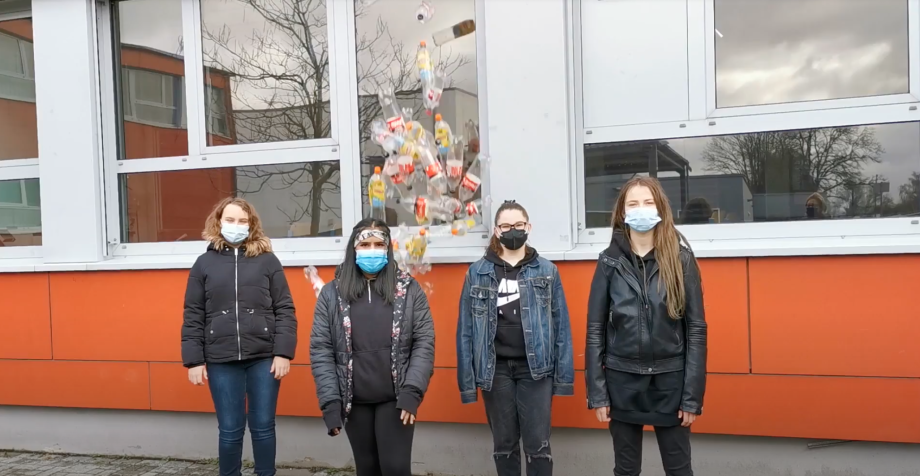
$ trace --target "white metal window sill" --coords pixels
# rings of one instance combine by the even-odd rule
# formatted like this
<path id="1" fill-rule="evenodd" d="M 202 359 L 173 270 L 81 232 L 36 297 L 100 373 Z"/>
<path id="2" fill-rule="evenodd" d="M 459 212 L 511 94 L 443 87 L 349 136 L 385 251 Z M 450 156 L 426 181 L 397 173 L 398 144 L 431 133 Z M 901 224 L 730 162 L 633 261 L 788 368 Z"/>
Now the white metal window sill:
<path id="1" fill-rule="evenodd" d="M 691 240 L 690 244 L 697 258 L 804 256 L 894 254 L 920 253 L 920 235 L 882 235 L 877 236 L 814 237 L 804 238 L 739 239 L 729 240 Z M 597 259 L 599 253 L 608 247 L 607 243 L 578 244 L 572 251 L 564 253 L 564 260 L 590 260 Z"/>

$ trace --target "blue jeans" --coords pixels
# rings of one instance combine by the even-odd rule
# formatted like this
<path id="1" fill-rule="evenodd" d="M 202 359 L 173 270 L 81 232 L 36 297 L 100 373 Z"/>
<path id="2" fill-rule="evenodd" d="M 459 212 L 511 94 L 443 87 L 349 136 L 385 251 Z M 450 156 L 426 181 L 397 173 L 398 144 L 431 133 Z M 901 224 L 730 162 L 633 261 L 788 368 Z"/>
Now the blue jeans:
<path id="1" fill-rule="evenodd" d="M 280 384 L 270 372 L 273 360 L 272 358 L 217 364 L 207 364 L 208 382 L 217 415 L 219 431 L 219 476 L 240 476 L 242 467 L 243 440 L 247 418 L 251 435 L 255 466 L 254 473 L 258 476 L 274 476 L 276 472 L 275 465 L 276 449 L 275 416 Z"/>

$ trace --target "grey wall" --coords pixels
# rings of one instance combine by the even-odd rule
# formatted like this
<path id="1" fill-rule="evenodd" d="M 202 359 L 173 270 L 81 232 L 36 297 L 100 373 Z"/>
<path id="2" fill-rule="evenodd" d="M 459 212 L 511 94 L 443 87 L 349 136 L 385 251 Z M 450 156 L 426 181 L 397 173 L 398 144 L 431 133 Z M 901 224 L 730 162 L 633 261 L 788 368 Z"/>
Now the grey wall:
<path id="1" fill-rule="evenodd" d="M 0 406 L 0 449 L 189 458 L 216 458 L 217 433 L 216 420 L 212 414 L 37 408 Z M 699 435 L 693 437 L 694 467 L 696 474 L 709 476 L 920 476 L 920 446 L 876 443 L 850 443 L 829 448 L 808 450 L 806 440 L 770 438 Z M 429 472 L 456 475 L 495 475 L 491 457 L 491 439 L 487 427 L 480 425 L 420 423 L 415 436 L 414 468 L 417 473 Z M 283 417 L 278 419 L 278 461 L 316 466 L 343 466 L 351 464 L 351 451 L 344 435 L 334 438 L 327 437 L 320 419 Z M 613 458 L 609 434 L 603 430 L 555 429 L 552 440 L 556 474 L 565 476 L 612 474 Z M 663 475 L 654 435 L 646 433 L 643 475 Z M 247 436 L 246 458 L 251 457 Z"/>

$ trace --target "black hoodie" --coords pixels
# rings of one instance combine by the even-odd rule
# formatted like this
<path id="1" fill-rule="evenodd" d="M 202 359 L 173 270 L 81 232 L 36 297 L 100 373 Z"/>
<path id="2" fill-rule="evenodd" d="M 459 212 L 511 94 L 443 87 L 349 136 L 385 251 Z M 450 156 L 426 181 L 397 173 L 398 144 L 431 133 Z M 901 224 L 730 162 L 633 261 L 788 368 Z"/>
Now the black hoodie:
<path id="1" fill-rule="evenodd" d="M 523 266 L 537 259 L 538 255 L 537 251 L 531 247 L 527 247 L 524 258 L 513 267 L 490 249 L 484 257 L 495 265 L 495 275 L 499 284 L 497 301 L 498 315 L 497 329 L 494 341 L 496 357 L 506 359 L 526 358 L 526 348 L 521 318 L 520 294 L 518 284 L 518 275 Z"/>

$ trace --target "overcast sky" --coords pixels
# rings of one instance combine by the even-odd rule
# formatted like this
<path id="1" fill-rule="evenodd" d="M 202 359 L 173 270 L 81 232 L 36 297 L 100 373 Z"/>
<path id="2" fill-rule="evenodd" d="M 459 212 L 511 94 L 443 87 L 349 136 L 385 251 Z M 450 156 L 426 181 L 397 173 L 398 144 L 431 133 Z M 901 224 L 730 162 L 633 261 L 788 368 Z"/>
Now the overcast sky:
<path id="1" fill-rule="evenodd" d="M 416 19 L 416 10 L 421 2 L 417 0 L 359 0 L 358 10 L 362 12 L 356 23 L 356 37 L 370 40 L 378 35 L 378 23 L 386 28 L 385 36 L 373 44 L 373 57 L 369 50 L 358 57 L 361 71 L 371 70 L 375 78 L 397 74 L 394 45 L 403 45 L 404 51 L 414 55 L 419 42 L 426 40 L 436 61 L 441 57 L 466 58 L 466 64 L 453 72 L 450 79 L 452 85 L 474 93 L 478 91 L 476 77 L 476 33 L 457 39 L 440 48 L 435 48 L 431 37 L 432 33 L 465 20 L 475 18 L 474 0 L 429 0 L 435 11 L 431 20 L 422 25 Z M 139 45 L 181 54 L 182 25 L 180 0 L 131 0 L 120 5 L 121 42 Z M 238 44 L 253 45 L 252 38 L 265 33 L 284 48 L 291 45 L 290 37 L 282 32 L 268 28 L 263 17 L 239 0 L 202 0 L 202 21 L 204 29 L 215 34 L 225 27 L 228 34 L 225 43 L 232 48 Z M 269 50 L 263 52 L 271 65 L 279 66 L 280 53 Z M 262 3 L 282 6 L 293 0 L 271 0 Z M 358 86 L 363 90 L 375 91 L 369 80 Z M 212 51 L 210 42 L 205 41 L 204 50 Z M 254 108 L 258 105 L 257 101 L 249 101 Z M 239 90 L 238 94 L 250 94 L 244 90 Z M 320 8 L 317 13 L 322 14 L 326 8 Z M 314 35 L 326 35 L 325 31 Z"/>

